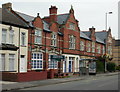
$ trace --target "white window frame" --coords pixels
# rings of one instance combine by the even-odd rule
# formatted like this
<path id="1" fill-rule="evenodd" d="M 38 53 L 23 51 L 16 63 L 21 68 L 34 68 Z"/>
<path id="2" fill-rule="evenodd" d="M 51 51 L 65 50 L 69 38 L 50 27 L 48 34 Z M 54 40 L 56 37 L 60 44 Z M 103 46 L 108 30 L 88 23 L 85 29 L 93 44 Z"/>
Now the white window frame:
<path id="1" fill-rule="evenodd" d="M 9 30 L 9 43 L 12 44 L 14 43 L 14 30 Z"/>
<path id="2" fill-rule="evenodd" d="M 108 54 L 110 54 L 111 56 L 112 52 L 112 46 L 108 46 Z"/>
<path id="3" fill-rule="evenodd" d="M 76 37 L 72 35 L 69 35 L 69 49 L 75 49 L 75 44 L 76 46 L 75 41 L 76 43 Z"/>
<path id="4" fill-rule="evenodd" d="M 54 60 L 53 59 L 52 61 L 50 56 L 52 55 L 49 55 L 48 64 L 48 69 L 58 69 L 58 61 Z"/>
<path id="5" fill-rule="evenodd" d="M 5 71 L 5 63 L 6 61 L 5 54 L 0 54 L 0 71 Z M 3 58 L 3 56 L 4 56 L 4 57 Z"/>
<path id="6" fill-rule="evenodd" d="M 80 41 L 80 50 L 83 51 L 84 51 L 85 47 L 84 41 Z"/>
<path id="7" fill-rule="evenodd" d="M 40 30 L 36 29 L 35 32 L 35 44 L 42 44 L 42 30 Z"/>
<path id="8" fill-rule="evenodd" d="M 102 50 L 104 55 L 105 53 L 105 46 L 104 45 Z"/>
<path id="9" fill-rule="evenodd" d="M 72 66 L 71 71 L 72 73 L 73 71 L 73 66 L 74 68 L 73 63 L 75 61 L 75 57 L 69 57 L 69 62 L 71 62 L 71 68 Z M 68 71 L 69 71 L 69 70 L 68 69 Z"/>
<path id="10" fill-rule="evenodd" d="M 15 54 L 9 54 L 9 71 L 15 71 L 14 65 L 15 63 Z"/>
<path id="11" fill-rule="evenodd" d="M 99 44 L 97 47 L 97 53 L 101 54 L 99 53 L 101 53 L 101 49 Z"/>
<path id="12" fill-rule="evenodd" d="M 95 42 L 92 42 L 92 53 L 96 52 L 95 51 Z"/>
<path id="13" fill-rule="evenodd" d="M 87 52 L 91 52 L 91 47 L 90 43 L 87 43 Z"/>
<path id="14" fill-rule="evenodd" d="M 75 30 L 75 23 L 70 22 L 72 23 L 69 24 L 69 28 L 73 30 Z"/>
<path id="15" fill-rule="evenodd" d="M 43 54 L 38 52 L 33 52 L 32 55 L 32 69 L 35 70 L 39 69 L 42 70 L 43 68 Z M 35 57 L 35 55 L 36 55 L 36 56 Z"/>
<path id="16" fill-rule="evenodd" d="M 52 46 L 56 47 L 57 45 L 57 37 L 56 33 L 52 33 L 51 36 L 51 46 Z"/>
<path id="17" fill-rule="evenodd" d="M 7 29 L 4 28 L 2 28 L 2 43 L 7 43 Z M 4 35 L 5 37 L 3 37 Z M 4 31 L 4 32 L 3 31 Z M 5 32 L 5 33 L 4 33 Z"/>
<path id="18" fill-rule="evenodd" d="M 21 46 L 26 46 L 26 33 L 25 32 L 21 32 Z M 23 36 L 23 34 L 24 34 L 24 35 Z M 23 39 L 24 39 L 24 40 L 23 41 Z"/>

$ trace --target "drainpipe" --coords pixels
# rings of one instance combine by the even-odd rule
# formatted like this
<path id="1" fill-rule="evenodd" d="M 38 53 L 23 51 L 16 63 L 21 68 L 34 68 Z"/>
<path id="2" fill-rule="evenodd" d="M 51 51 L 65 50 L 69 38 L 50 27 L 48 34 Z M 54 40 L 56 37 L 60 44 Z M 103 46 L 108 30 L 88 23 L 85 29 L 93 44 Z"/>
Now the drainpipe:
<path id="1" fill-rule="evenodd" d="M 46 31 L 45 33 L 45 70 L 47 70 L 47 62 L 46 55 L 47 57 L 46 52 Z"/>
<path id="2" fill-rule="evenodd" d="M 20 26 L 19 28 L 19 40 L 18 47 L 19 45 L 18 54 L 18 73 L 20 73 Z"/>

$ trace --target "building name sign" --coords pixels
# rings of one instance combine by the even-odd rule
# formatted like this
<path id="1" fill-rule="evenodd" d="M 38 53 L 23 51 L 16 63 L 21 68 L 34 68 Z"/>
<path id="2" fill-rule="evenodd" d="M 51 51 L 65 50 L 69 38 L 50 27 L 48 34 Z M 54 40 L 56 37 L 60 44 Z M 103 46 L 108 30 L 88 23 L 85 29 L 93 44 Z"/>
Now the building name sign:
<path id="1" fill-rule="evenodd" d="M 60 61 L 65 59 L 65 56 L 61 55 L 52 55 L 49 57 L 53 60 L 57 60 Z"/>

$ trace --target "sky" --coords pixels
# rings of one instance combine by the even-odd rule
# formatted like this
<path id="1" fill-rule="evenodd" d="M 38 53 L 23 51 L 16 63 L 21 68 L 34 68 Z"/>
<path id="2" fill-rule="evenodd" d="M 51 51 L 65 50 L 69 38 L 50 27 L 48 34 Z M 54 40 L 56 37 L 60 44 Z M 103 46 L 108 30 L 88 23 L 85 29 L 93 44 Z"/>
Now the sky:
<path id="1" fill-rule="evenodd" d="M 58 14 L 61 14 L 68 13 L 71 7 L 71 5 L 73 6 L 75 17 L 79 22 L 79 26 L 82 32 L 83 31 L 88 31 L 90 27 L 94 26 L 96 29 L 96 31 L 101 31 L 106 29 L 105 27 L 106 25 L 106 14 L 107 12 L 107 30 L 110 26 L 112 32 L 112 36 L 116 38 L 116 39 L 120 38 L 119 36 L 118 38 L 118 3 L 120 0 L 4 0 L 0 1 L 0 6 L 1 8 L 3 3 L 11 2 L 13 10 L 21 12 L 35 17 L 37 16 L 37 13 L 40 13 L 40 17 L 42 18 L 49 15 L 49 9 L 51 5 L 56 6 L 58 9 Z M 108 14 L 108 12 L 112 12 L 112 14 Z"/>

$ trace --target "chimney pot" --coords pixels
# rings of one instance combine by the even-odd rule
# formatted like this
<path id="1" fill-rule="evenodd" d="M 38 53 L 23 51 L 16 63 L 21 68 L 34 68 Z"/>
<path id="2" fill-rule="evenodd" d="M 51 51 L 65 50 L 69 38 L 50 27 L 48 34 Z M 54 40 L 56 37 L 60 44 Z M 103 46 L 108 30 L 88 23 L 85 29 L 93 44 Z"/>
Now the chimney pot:
<path id="1" fill-rule="evenodd" d="M 37 13 L 37 16 L 39 16 L 39 13 Z"/>

